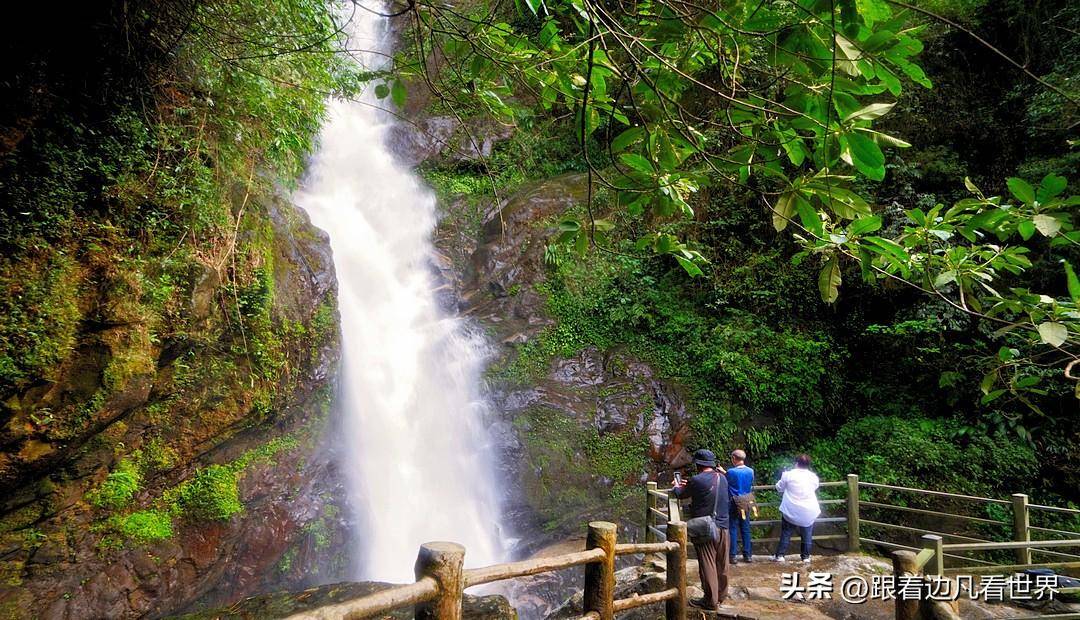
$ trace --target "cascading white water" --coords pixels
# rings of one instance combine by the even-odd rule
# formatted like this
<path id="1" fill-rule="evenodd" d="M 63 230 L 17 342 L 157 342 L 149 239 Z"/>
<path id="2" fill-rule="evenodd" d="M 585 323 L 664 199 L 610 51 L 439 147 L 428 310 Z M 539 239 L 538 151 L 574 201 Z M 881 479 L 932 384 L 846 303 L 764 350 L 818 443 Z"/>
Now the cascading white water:
<path id="1" fill-rule="evenodd" d="M 410 172 L 395 161 L 384 140 L 393 118 L 377 109 L 380 104 L 369 92 L 358 101 L 332 100 L 309 171 L 295 200 L 329 236 L 338 280 L 343 352 L 340 400 L 352 504 L 359 509 L 363 532 L 358 537 L 356 578 L 411 582 L 416 549 L 421 543 L 434 540 L 456 541 L 466 546 L 466 564 L 474 566 L 498 562 L 502 554 L 493 532 L 498 513 L 492 462 L 482 419 L 484 403 L 479 391 L 485 345 L 459 318 L 443 316 L 437 303 L 430 268 L 433 251 L 430 238 L 435 222 L 435 199 Z M 353 14 L 349 47 L 369 50 L 355 56 L 368 69 L 378 68 L 389 48 L 387 20 L 362 7 Z"/>

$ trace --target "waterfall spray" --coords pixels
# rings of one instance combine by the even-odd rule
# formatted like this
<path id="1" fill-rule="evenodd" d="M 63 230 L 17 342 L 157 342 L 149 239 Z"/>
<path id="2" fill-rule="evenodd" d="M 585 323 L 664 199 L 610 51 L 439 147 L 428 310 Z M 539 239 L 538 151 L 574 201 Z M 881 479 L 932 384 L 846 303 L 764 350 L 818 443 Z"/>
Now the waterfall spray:
<path id="1" fill-rule="evenodd" d="M 295 199 L 316 225 L 329 234 L 338 279 L 343 355 L 339 402 L 351 504 L 358 509 L 364 532 L 356 536 L 356 578 L 410 582 L 415 551 L 422 542 L 447 539 L 466 545 L 466 565 L 483 565 L 500 561 L 502 554 L 494 534 L 498 511 L 492 461 L 483 419 L 485 403 L 479 391 L 486 344 L 458 318 L 444 315 L 437 304 L 430 267 L 433 251 L 430 235 L 435 224 L 435 199 L 410 172 L 395 161 L 385 142 L 392 116 L 380 111 L 371 86 L 359 101 L 332 100 L 309 171 Z M 360 7 L 352 16 L 349 47 L 370 50 L 356 56 L 367 69 L 379 68 L 391 47 L 386 19 Z"/>

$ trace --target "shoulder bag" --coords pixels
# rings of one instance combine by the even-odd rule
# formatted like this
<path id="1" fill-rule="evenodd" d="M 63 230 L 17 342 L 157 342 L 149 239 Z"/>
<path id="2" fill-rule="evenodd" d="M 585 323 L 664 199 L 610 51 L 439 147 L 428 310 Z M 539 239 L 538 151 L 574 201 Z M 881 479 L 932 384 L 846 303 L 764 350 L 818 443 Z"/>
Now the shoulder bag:
<path id="1" fill-rule="evenodd" d="M 702 545 L 718 541 L 721 536 L 715 521 L 716 509 L 719 497 L 717 490 L 720 473 L 717 477 L 713 485 L 712 490 L 715 494 L 712 514 L 705 516 L 692 518 L 687 521 L 687 531 L 688 537 L 693 544 Z"/>

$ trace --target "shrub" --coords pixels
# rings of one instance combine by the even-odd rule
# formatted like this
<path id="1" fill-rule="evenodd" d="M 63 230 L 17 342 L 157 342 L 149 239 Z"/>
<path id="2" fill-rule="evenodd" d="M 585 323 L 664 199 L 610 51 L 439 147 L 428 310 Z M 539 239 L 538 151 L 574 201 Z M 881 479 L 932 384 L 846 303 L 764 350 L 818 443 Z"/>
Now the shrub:
<path id="1" fill-rule="evenodd" d="M 1000 436 L 961 437 L 958 432 L 962 426 L 958 421 L 917 417 L 873 416 L 848 422 L 831 438 L 817 441 L 808 447 L 822 479 L 840 480 L 846 473 L 858 473 L 862 479 L 872 482 L 1001 498 L 1011 493 L 1033 491 L 1038 463 L 1033 449 L 1026 445 L 1009 441 Z"/>

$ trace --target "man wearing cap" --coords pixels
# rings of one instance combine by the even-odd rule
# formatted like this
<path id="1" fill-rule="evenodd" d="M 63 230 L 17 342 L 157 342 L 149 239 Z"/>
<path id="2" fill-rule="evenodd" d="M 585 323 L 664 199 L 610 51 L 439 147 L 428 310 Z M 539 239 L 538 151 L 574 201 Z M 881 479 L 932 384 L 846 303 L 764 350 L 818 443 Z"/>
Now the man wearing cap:
<path id="1" fill-rule="evenodd" d="M 673 490 L 676 497 L 692 499 L 689 514 L 690 518 L 713 515 L 719 534 L 719 538 L 716 542 L 694 543 L 704 597 L 690 601 L 691 605 L 708 610 L 715 610 L 725 601 L 728 589 L 729 545 L 728 520 L 729 514 L 729 496 L 727 478 L 716 468 L 716 457 L 712 451 L 702 449 L 694 453 L 693 460 L 699 472 L 688 481 L 676 485 Z"/>

